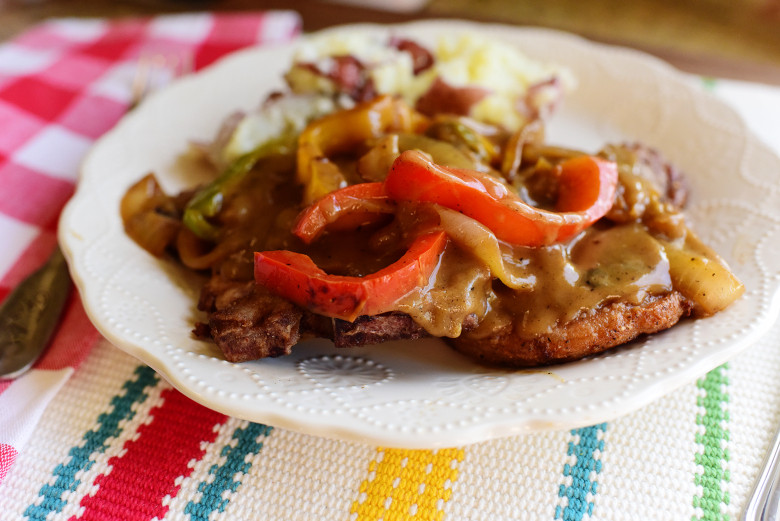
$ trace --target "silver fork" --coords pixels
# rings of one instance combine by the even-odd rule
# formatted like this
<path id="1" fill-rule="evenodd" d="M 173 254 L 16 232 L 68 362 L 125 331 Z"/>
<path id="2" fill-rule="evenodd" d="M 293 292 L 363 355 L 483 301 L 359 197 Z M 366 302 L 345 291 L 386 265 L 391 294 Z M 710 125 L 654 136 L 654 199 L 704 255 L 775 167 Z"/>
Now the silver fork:
<path id="1" fill-rule="evenodd" d="M 134 108 L 150 93 L 166 85 L 176 78 L 191 73 L 193 68 L 192 54 L 182 52 L 171 54 L 145 54 L 140 57 L 131 87 L 131 101 L 129 111 Z"/>
<path id="2" fill-rule="evenodd" d="M 44 265 L 30 275 L 17 286 L 6 299 L 0 309 L 0 379 L 9 379 L 18 377 L 29 369 L 43 352 L 56 328 L 70 292 L 71 282 L 69 277 L 66 262 L 58 246 Z"/>
<path id="3" fill-rule="evenodd" d="M 66 262 L 58 245 L 44 264 L 15 287 L 0 307 L 0 380 L 16 378 L 29 370 L 45 350 L 58 326 L 66 302 L 70 293 L 71 283 Z M 191 54 L 147 54 L 140 57 L 131 87 L 131 99 L 129 110 L 133 109 L 150 93 L 178 77 L 191 72 L 192 68 Z"/>
<path id="4" fill-rule="evenodd" d="M 774 521 L 780 519 L 780 427 L 775 434 L 762 466 L 761 473 L 757 479 L 745 509 L 740 519 L 744 521 Z"/>

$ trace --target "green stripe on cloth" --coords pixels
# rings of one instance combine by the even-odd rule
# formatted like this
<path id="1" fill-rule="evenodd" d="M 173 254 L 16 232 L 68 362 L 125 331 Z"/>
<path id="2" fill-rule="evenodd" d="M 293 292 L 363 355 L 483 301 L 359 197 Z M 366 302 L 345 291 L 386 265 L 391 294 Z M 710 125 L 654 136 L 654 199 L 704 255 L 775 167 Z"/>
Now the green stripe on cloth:
<path id="1" fill-rule="evenodd" d="M 61 513 L 67 502 L 65 496 L 75 491 L 81 481 L 76 477 L 80 471 L 88 470 L 95 462 L 93 454 L 105 452 L 110 440 L 117 437 L 122 431 L 122 421 L 131 419 L 135 414 L 134 405 L 145 401 L 148 396 L 147 389 L 157 384 L 159 378 L 153 370 L 146 366 L 138 366 L 135 371 L 135 378 L 127 381 L 123 384 L 124 393 L 114 396 L 110 402 L 110 411 L 100 414 L 97 420 L 97 427 L 85 433 L 81 445 L 72 447 L 69 452 L 70 459 L 66 462 L 58 464 L 52 473 L 55 480 L 53 484 L 44 484 L 38 492 L 43 501 L 28 506 L 23 515 L 30 519 L 44 521 L 52 512 Z"/>
<path id="2" fill-rule="evenodd" d="M 723 484 L 729 481 L 730 477 L 724 466 L 729 459 L 729 452 L 726 446 L 729 439 L 728 423 L 729 417 L 726 405 L 729 399 L 727 389 L 729 383 L 727 375 L 728 363 L 711 371 L 704 377 L 697 381 L 697 387 L 704 393 L 697 398 L 697 406 L 704 408 L 704 413 L 696 416 L 696 423 L 704 428 L 704 433 L 697 433 L 695 440 L 703 451 L 695 454 L 695 463 L 702 466 L 703 472 L 694 476 L 695 484 L 702 487 L 702 494 L 693 497 L 693 507 L 701 510 L 702 516 L 694 515 L 693 520 L 717 521 L 729 519 L 721 510 L 722 505 L 728 505 L 730 501 L 728 493 L 724 491 Z"/>

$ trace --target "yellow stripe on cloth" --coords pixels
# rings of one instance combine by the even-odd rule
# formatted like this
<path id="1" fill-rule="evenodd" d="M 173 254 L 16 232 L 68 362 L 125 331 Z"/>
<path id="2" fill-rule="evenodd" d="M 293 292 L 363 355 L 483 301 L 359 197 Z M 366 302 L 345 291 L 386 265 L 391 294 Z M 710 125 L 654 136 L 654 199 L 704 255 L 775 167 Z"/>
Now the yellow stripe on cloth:
<path id="1" fill-rule="evenodd" d="M 387 449 L 379 448 L 375 457 L 369 465 L 367 478 L 361 483 L 358 498 L 353 504 L 351 510 L 351 519 L 355 521 L 400 521 L 412 518 L 423 520 L 442 520 L 444 505 L 451 495 L 451 488 L 458 476 L 458 466 L 465 455 L 463 449 L 415 450 Z"/>

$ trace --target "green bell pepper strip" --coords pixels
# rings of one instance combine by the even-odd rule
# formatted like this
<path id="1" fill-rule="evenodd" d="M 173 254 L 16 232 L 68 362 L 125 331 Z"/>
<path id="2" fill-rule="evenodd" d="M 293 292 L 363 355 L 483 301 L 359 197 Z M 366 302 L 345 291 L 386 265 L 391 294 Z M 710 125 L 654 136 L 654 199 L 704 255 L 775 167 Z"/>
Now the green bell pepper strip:
<path id="1" fill-rule="evenodd" d="M 260 160 L 273 154 L 283 154 L 292 153 L 292 149 L 296 136 L 285 134 L 277 138 L 267 141 L 251 151 L 238 158 L 213 181 L 199 190 L 187 204 L 183 213 L 183 224 L 197 236 L 206 240 L 215 240 L 219 234 L 219 228 L 208 220 L 215 217 L 221 210 L 225 200 Z"/>

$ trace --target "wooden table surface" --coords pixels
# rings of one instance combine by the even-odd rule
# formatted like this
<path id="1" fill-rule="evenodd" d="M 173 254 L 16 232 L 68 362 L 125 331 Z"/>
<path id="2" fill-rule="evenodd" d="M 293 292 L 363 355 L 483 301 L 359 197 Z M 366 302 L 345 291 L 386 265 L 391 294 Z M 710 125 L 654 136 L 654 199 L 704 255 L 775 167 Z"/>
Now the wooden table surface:
<path id="1" fill-rule="evenodd" d="M 11 38 L 33 24 L 50 17 L 121 17 L 192 11 L 235 11 L 265 9 L 294 9 L 302 15 L 304 30 L 310 31 L 339 24 L 359 22 L 379 22 L 388 23 L 427 18 L 459 18 L 555 28 L 577 33 L 593 40 L 636 48 L 658 56 L 684 71 L 711 76 L 748 80 L 780 85 L 780 0 L 621 0 L 485 0 L 429 0 L 426 6 L 413 12 L 397 12 L 360 7 L 321 0 L 118 0 L 0 0 L 0 40 Z M 395 0 L 386 0 L 386 6 Z"/>

